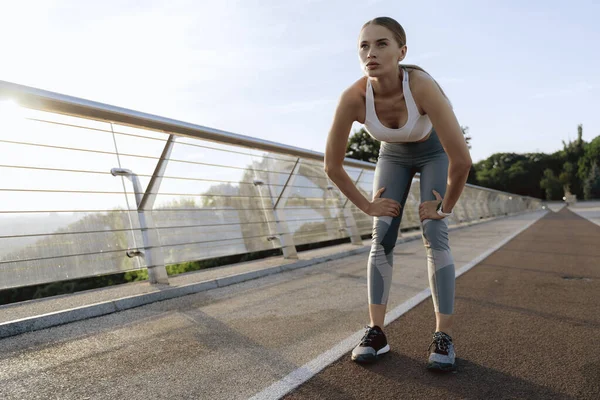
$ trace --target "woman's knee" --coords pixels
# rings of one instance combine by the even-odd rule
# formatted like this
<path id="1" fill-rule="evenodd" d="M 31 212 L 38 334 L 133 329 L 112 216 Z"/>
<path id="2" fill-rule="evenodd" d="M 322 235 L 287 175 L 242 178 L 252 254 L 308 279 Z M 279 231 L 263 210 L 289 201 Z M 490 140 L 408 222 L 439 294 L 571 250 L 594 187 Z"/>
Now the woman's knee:
<path id="1" fill-rule="evenodd" d="M 425 246 L 440 250 L 449 249 L 448 238 L 448 228 L 447 224 L 445 220 L 440 220 L 428 219 L 423 221 L 422 228 L 422 234 Z"/>
<path id="2" fill-rule="evenodd" d="M 400 222 L 400 217 L 376 217 L 374 221 L 372 241 L 374 245 L 381 245 L 384 249 L 386 254 L 390 252 L 394 247 L 397 239 Z"/>

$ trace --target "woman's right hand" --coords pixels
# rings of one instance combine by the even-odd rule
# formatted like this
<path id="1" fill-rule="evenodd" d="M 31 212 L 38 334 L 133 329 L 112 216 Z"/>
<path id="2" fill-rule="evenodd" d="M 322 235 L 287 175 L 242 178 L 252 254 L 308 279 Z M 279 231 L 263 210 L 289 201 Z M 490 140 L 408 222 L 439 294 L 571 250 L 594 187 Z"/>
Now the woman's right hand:
<path id="1" fill-rule="evenodd" d="M 390 216 L 395 217 L 399 215 L 401 206 L 400 203 L 392 199 L 386 198 L 379 198 L 385 189 L 384 187 L 378 190 L 375 194 L 372 202 L 371 202 L 367 211 L 367 214 L 371 216 Z"/>

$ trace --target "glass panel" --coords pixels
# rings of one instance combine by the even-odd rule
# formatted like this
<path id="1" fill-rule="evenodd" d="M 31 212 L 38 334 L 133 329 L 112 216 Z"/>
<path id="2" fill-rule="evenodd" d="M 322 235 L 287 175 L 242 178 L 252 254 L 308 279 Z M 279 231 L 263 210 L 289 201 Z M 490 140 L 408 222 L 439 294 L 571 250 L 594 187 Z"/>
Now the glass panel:
<path id="1" fill-rule="evenodd" d="M 11 262 L 2 264 L 2 278 L 0 282 L 0 289 L 25 286 L 64 280 L 68 280 L 90 276 L 120 272 L 124 272 L 138 268 L 137 260 L 128 258 L 121 252 L 111 252 L 91 255 L 72 257 L 61 257 L 32 261 Z"/>
<path id="2" fill-rule="evenodd" d="M 256 187 L 243 185 L 254 197 L 235 196 L 203 197 L 204 204 L 196 201 L 179 203 L 175 200 L 169 204 L 165 201 L 156 201 L 162 205 L 153 211 L 152 215 L 155 226 L 159 227 L 158 232 L 161 244 L 165 246 L 165 262 L 170 263 L 215 257 L 219 255 L 235 254 L 268 249 L 279 246 L 278 241 L 268 241 L 267 237 L 273 234 L 267 221 L 273 222 L 275 218 L 271 210 L 265 206 Z M 179 246 L 172 245 L 186 244 Z"/>
<path id="3" fill-rule="evenodd" d="M 193 261 L 218 257 L 259 251 L 277 248 L 278 240 L 269 241 L 266 239 L 252 238 L 244 240 L 232 240 L 204 243 L 200 243 L 191 245 L 171 246 L 163 248 L 166 264 L 174 264 L 189 261 Z"/>
<path id="4" fill-rule="evenodd" d="M 8 215 L 0 216 L 0 264 L 2 272 L 2 284 L 4 288 L 14 286 L 10 279 L 21 279 L 21 284 L 15 286 L 23 286 L 68 279 L 90 275 L 121 271 L 139 267 L 138 262 L 130 260 L 125 253 L 126 248 L 135 247 L 129 219 L 126 212 L 109 212 L 107 213 L 43 213 Z M 53 235 L 45 235 L 41 233 L 56 233 Z M 89 253 L 100 253 L 88 255 L 77 255 Z M 39 236 L 21 236 L 39 234 Z"/>
<path id="5" fill-rule="evenodd" d="M 14 113 L 0 115 L 0 191 L 2 196 L 0 222 L 0 287 L 21 286 L 140 268 L 141 259 L 125 257 L 126 249 L 143 247 L 136 197 L 131 179 L 111 176 L 110 169 L 120 166 L 131 170 L 138 176 L 142 194 L 146 190 L 168 138 L 168 133 L 67 116 L 16 108 Z M 271 238 L 283 233 L 276 230 L 287 229 L 296 245 L 348 237 L 343 209 L 349 209 L 362 236 L 372 233 L 373 218 L 356 208 L 325 175 L 322 161 L 180 136 L 176 139 L 152 209 L 145 213 L 149 228 L 154 228 L 168 264 L 278 248 L 281 241 Z M 452 223 L 540 208 L 540 201 L 467 186 L 456 207 Z M 418 206 L 420 202 L 418 178 L 413 181 L 404 209 L 401 229 L 419 228 Z M 346 166 L 345 170 L 366 198 L 372 198 L 374 169 Z M 68 149 L 13 143 L 9 141 L 64 147 Z M 120 155 L 115 155 L 115 141 Z"/>
<path id="6" fill-rule="evenodd" d="M 8 191 L 2 193 L 2 210 L 0 213 L 12 212 L 11 213 L 35 212 L 86 211 L 105 211 L 119 209 L 127 210 L 124 193 L 100 194 L 90 193 L 38 192 Z"/>

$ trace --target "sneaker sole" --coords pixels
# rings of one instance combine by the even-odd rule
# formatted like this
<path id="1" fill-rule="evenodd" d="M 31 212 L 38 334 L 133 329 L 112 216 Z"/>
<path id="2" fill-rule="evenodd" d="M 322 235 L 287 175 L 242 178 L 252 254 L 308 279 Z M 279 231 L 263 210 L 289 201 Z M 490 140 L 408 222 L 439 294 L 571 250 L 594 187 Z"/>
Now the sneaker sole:
<path id="1" fill-rule="evenodd" d="M 454 364 L 446 363 L 432 362 L 428 362 L 427 369 L 431 370 L 442 371 L 455 371 L 456 369 L 456 365 Z"/>
<path id="2" fill-rule="evenodd" d="M 379 357 L 385 354 L 390 351 L 390 347 L 389 344 L 388 344 L 377 352 L 377 355 L 368 354 L 364 355 L 357 355 L 359 356 L 352 355 L 351 359 L 356 362 L 361 363 L 372 363 L 376 361 Z"/>

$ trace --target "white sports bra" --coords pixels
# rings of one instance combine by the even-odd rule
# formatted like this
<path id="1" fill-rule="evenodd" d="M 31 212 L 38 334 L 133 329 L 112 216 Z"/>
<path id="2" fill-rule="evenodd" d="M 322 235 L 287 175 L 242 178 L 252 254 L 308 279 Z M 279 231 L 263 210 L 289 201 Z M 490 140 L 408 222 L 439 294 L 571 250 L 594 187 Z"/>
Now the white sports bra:
<path id="1" fill-rule="evenodd" d="M 366 97 L 366 113 L 364 126 L 368 133 L 375 139 L 386 142 L 413 142 L 423 139 L 432 130 L 432 123 L 427 115 L 420 115 L 409 86 L 409 72 L 403 67 L 403 91 L 408 113 L 408 119 L 404 126 L 397 129 L 388 128 L 381 123 L 376 114 L 373 90 L 370 80 L 367 78 Z"/>

